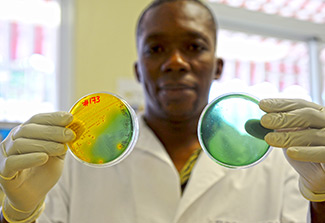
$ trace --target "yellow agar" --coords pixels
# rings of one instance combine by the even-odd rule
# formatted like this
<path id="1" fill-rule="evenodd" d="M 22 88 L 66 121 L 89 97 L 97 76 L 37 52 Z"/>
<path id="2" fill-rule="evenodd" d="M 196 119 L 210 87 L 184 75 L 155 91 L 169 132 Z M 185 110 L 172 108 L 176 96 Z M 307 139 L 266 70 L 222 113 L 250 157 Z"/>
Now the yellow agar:
<path id="1" fill-rule="evenodd" d="M 104 164 L 112 161 L 122 155 L 128 146 L 132 138 L 133 130 L 132 117 L 126 105 L 118 98 L 113 95 L 105 93 L 94 93 L 84 97 L 77 102 L 70 111 L 74 118 L 73 122 L 66 127 L 73 130 L 76 134 L 75 140 L 67 144 L 71 151 L 76 157 L 82 161 L 93 164 Z"/>

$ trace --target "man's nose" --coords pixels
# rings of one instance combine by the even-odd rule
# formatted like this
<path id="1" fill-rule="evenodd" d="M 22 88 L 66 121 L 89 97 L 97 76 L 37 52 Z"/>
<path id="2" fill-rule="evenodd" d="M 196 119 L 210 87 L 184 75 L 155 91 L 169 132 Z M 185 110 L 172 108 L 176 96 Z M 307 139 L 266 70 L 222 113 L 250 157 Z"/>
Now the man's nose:
<path id="1" fill-rule="evenodd" d="M 162 66 L 162 70 L 165 72 L 185 72 L 189 71 L 190 67 L 189 63 L 179 50 L 176 50 L 172 52 Z"/>

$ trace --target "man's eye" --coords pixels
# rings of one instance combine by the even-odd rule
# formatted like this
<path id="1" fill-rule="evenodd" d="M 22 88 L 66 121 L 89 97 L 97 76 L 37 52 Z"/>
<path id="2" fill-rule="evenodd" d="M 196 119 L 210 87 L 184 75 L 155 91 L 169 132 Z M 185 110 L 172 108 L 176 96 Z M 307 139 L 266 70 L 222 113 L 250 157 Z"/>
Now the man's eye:
<path id="1" fill-rule="evenodd" d="M 195 51 L 200 52 L 206 49 L 205 47 L 199 44 L 191 44 L 188 46 L 188 50 L 191 51 Z"/>
<path id="2" fill-rule="evenodd" d="M 146 52 L 150 54 L 154 54 L 161 53 L 165 50 L 164 49 L 162 46 L 151 46 L 147 48 Z"/>

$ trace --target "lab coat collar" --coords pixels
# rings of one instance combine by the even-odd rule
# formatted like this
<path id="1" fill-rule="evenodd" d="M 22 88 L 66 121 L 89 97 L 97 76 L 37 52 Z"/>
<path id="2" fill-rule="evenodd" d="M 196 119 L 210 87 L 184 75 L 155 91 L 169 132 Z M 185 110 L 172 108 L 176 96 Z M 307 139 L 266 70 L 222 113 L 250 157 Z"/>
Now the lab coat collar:
<path id="1" fill-rule="evenodd" d="M 215 184 L 223 178 L 230 170 L 217 164 L 213 161 L 202 151 L 192 171 L 191 176 L 184 192 L 180 200 L 180 204 L 178 209 L 175 215 L 174 222 L 177 222 L 186 211 L 197 199 L 211 188 Z M 169 156 L 163 146 L 151 130 L 146 124 L 141 114 L 139 114 L 138 117 L 140 129 L 140 132 L 137 144 L 138 144 L 137 149 L 145 152 L 149 153 L 155 157 L 169 164 L 177 171 Z"/>
<path id="2" fill-rule="evenodd" d="M 202 151 L 199 158 L 198 158 L 197 162 L 192 171 L 190 178 L 180 202 L 179 208 L 176 213 L 174 222 L 177 222 L 190 206 L 201 196 L 206 192 L 214 185 L 224 177 L 230 170 L 226 168 L 219 165 L 213 161 Z"/>
<path id="3" fill-rule="evenodd" d="M 161 160 L 173 166 L 174 166 L 166 150 L 165 150 L 163 145 L 157 137 L 144 121 L 143 115 L 141 112 L 139 115 L 138 113 L 139 129 L 139 134 L 136 149 L 148 153 Z"/>

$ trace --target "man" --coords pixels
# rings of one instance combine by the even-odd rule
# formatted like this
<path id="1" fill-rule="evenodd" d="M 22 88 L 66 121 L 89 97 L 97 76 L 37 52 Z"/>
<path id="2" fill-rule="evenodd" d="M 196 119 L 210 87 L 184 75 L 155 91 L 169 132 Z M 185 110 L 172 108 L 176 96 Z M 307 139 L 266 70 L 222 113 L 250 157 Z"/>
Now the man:
<path id="1" fill-rule="evenodd" d="M 7 196 L 3 205 L 2 213 L 6 219 L 16 222 L 31 222 L 38 218 L 39 222 L 128 222 L 152 223 L 169 222 L 188 223 L 203 222 L 304 222 L 308 211 L 308 203 L 300 194 L 297 187 L 297 175 L 284 158 L 281 150 L 274 150 L 266 160 L 253 168 L 242 170 L 230 170 L 217 165 L 201 152 L 196 132 L 198 119 L 208 100 L 209 89 L 213 80 L 220 78 L 222 61 L 215 58 L 216 42 L 216 26 L 212 14 L 202 3 L 193 0 L 155 1 L 146 9 L 138 23 L 137 36 L 138 60 L 134 66 L 137 78 L 144 88 L 146 103 L 145 112 L 140 117 L 140 135 L 134 150 L 124 161 L 113 167 L 100 169 L 88 167 L 74 160 L 67 152 L 63 144 L 74 139 L 74 133 L 65 127 L 72 121 L 72 116 L 64 112 L 36 115 L 27 122 L 12 131 L 10 135 L 2 144 L 0 163 L 1 185 Z M 278 106 L 282 100 L 275 100 L 275 106 L 272 100 L 261 101 L 261 108 L 271 113 L 262 119 L 262 124 L 269 128 L 296 127 L 295 120 L 304 119 L 305 113 L 301 112 L 289 122 L 277 122 L 291 112 L 307 107 L 315 110 L 314 115 L 321 111 L 321 106 L 301 101 L 285 101 L 287 106 Z M 317 194 L 321 196 L 324 183 L 316 181 L 323 175 L 319 173 L 312 175 L 298 163 L 292 163 L 301 176 L 304 187 L 309 194 Z M 303 140 L 299 142 L 287 132 L 276 132 L 267 136 L 268 143 L 279 146 L 304 145 Z M 312 206 L 312 217 L 321 217 L 321 202 L 314 202 Z M 302 128 L 315 127 L 317 132 L 325 124 L 320 122 L 318 126 L 303 125 Z M 290 141 L 290 145 L 283 142 L 281 134 L 287 134 L 286 142 Z M 64 157 L 65 163 L 63 174 L 60 179 Z M 313 144 L 325 145 L 320 139 Z M 189 164 L 187 160 L 193 160 L 194 166 Z M 43 203 L 47 193 L 45 211 Z M 301 154 L 299 148 L 294 154 Z M 324 116 L 318 116 L 322 121 Z"/>

